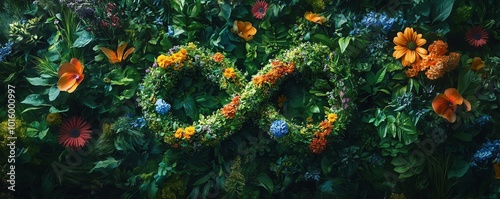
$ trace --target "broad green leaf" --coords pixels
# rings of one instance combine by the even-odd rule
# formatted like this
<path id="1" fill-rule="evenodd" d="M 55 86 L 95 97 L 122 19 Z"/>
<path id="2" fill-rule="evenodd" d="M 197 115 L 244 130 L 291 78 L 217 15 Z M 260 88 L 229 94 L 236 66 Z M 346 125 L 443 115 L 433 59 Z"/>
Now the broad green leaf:
<path id="1" fill-rule="evenodd" d="M 49 82 L 49 80 L 44 78 L 36 77 L 33 78 L 27 77 L 26 78 L 30 84 L 34 85 L 35 86 L 47 86 L 52 85 Z"/>
<path id="2" fill-rule="evenodd" d="M 73 47 L 79 48 L 84 47 L 87 45 L 94 39 L 92 34 L 85 30 L 81 30 L 77 32 L 74 34 L 78 36 L 74 43 L 73 42 Z"/>
<path id="3" fill-rule="evenodd" d="M 47 129 L 40 131 L 38 135 L 39 139 L 43 139 L 47 134 L 48 130 L 49 131 L 48 127 Z"/>
<path id="4" fill-rule="evenodd" d="M 101 168 L 108 169 L 113 169 L 117 167 L 119 165 L 120 161 L 113 158 L 113 157 L 109 157 L 105 160 L 97 162 L 95 166 L 89 171 L 89 173 L 95 171 L 93 170 Z"/>
<path id="5" fill-rule="evenodd" d="M 462 177 L 468 170 L 470 165 L 468 162 L 461 159 L 455 159 L 451 165 L 451 166 L 448 171 L 447 174 L 448 179 L 455 177 L 458 178 Z"/>
<path id="6" fill-rule="evenodd" d="M 259 181 L 259 186 L 261 186 L 265 188 L 269 193 L 273 193 L 274 191 L 274 184 L 272 180 L 267 174 L 263 173 L 262 173 L 257 176 L 258 183 Z"/>
<path id="7" fill-rule="evenodd" d="M 451 13 L 455 0 L 441 0 L 439 1 L 432 1 L 431 6 L 431 16 L 435 19 L 433 19 L 432 23 L 445 21 L 449 16 Z"/>
<path id="8" fill-rule="evenodd" d="M 315 34 L 310 38 L 312 42 L 317 42 L 325 45 L 331 48 L 335 47 L 334 46 L 334 42 L 330 39 L 331 38 L 323 34 Z"/>
<path id="9" fill-rule="evenodd" d="M 197 180 L 192 186 L 198 186 L 205 183 L 214 175 L 216 175 L 212 172 L 211 172 L 207 174 L 203 177 Z"/>
<path id="10" fill-rule="evenodd" d="M 54 101 L 58 96 L 60 94 L 60 90 L 58 89 L 57 85 L 53 85 L 49 90 L 49 94 L 48 92 L 49 97 L 49 101 Z"/>
<path id="11" fill-rule="evenodd" d="M 383 81 L 384 78 L 387 70 L 385 69 L 387 68 L 382 68 L 384 69 L 379 70 L 375 76 L 376 81 L 375 84 L 377 84 Z"/>
<path id="12" fill-rule="evenodd" d="M 27 104 L 35 106 L 39 106 L 45 103 L 45 101 L 40 94 L 30 94 L 20 103 Z"/>
<path id="13" fill-rule="evenodd" d="M 59 109 L 53 106 L 51 106 L 50 110 L 49 108 L 49 113 L 56 113 L 67 112 L 69 109 L 69 107 L 67 107 L 63 109 Z"/>
<path id="14" fill-rule="evenodd" d="M 220 5 L 221 12 L 220 10 L 219 16 L 220 16 L 226 20 L 227 21 L 229 21 L 229 17 L 230 19 L 232 9 L 230 4 L 228 3 L 224 3 L 224 5 L 223 3 L 221 7 Z"/>

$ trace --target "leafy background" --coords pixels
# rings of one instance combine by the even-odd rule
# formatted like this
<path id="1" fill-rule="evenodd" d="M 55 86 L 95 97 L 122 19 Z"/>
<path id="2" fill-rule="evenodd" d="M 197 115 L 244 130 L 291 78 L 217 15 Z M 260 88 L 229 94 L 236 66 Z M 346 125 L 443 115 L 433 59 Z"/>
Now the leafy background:
<path id="1" fill-rule="evenodd" d="M 488 140 L 499 139 L 499 55 L 500 6 L 498 1 L 446 0 L 441 1 L 419 0 L 379 1 L 297 0 L 285 1 L 269 0 L 266 15 L 262 20 L 253 18 L 251 8 L 255 1 L 235 0 L 204 1 L 200 0 L 121 0 L 117 1 L 93 0 L 6 0 L 0 5 L 0 41 L 2 45 L 0 71 L 3 92 L 7 84 L 15 86 L 17 127 L 16 189 L 24 191 L 7 192 L 7 181 L 2 181 L 2 198 L 107 198 L 111 197 L 134 198 L 436 198 L 497 198 L 500 191 L 500 183 L 495 177 L 493 165 L 499 161 L 490 159 L 485 165 L 471 166 L 477 150 Z M 328 145 L 326 151 L 319 155 L 288 150 L 278 144 L 253 120 L 246 121 L 242 129 L 218 145 L 202 151 L 189 152 L 166 145 L 141 121 L 142 111 L 137 102 L 140 83 L 157 56 L 175 46 L 191 42 L 227 56 L 249 81 L 267 62 L 285 50 L 305 42 L 321 43 L 332 50 L 331 58 L 340 67 L 348 67 L 359 86 L 349 90 L 356 108 L 345 131 Z M 408 79 L 400 63 L 392 57 L 393 47 L 392 38 L 406 27 L 412 27 L 428 41 L 424 47 L 439 39 L 448 43 L 448 51 L 462 53 L 459 67 L 437 80 L 429 80 L 423 75 Z M 322 119 L 319 113 L 325 102 L 322 83 L 312 77 L 299 77 L 286 81 L 270 102 L 277 106 L 277 98 L 283 94 L 287 98 L 281 110 L 285 117 L 304 122 L 310 116 L 315 122 Z M 180 80 L 172 112 L 185 122 L 196 120 L 199 114 L 208 114 L 224 105 L 228 97 L 215 86 L 199 80 L 199 73 Z M 57 143 L 58 127 L 47 124 L 46 117 L 50 113 L 59 113 L 64 119 L 76 115 L 84 118 L 93 126 L 93 138 L 84 151 L 67 150 Z M 458 112 L 460 120 L 452 125 L 433 112 L 431 105 L 432 99 L 449 87 L 455 87 L 473 106 L 472 112 Z M 73 94 L 57 90 L 59 64 L 77 57 L 85 66 L 85 79 Z M 110 64 L 99 50 L 101 46 L 116 49 L 117 44 L 126 42 L 137 49 L 128 59 L 117 64 Z M 488 44 L 479 48 L 470 46 L 464 38 L 467 29 L 476 25 L 482 26 L 489 34 Z M 246 42 L 230 31 L 234 20 L 251 22 L 258 31 L 252 41 Z M 395 20 L 388 30 L 378 26 L 363 26 L 362 19 L 370 12 L 382 13 Z M 1 95 L 2 140 L 6 141 L 7 95 L 4 91 Z M 325 17 L 328 21 L 322 25 L 307 21 L 303 16 L 306 11 L 312 11 Z M 486 64 L 481 71 L 470 70 L 472 57 L 480 57 Z M 7 42 L 13 42 L 11 52 L 4 51 Z M 2 144 L 2 158 L 7 156 L 6 144 Z M 4 180 L 8 168 L 3 166 L 1 171 Z"/>

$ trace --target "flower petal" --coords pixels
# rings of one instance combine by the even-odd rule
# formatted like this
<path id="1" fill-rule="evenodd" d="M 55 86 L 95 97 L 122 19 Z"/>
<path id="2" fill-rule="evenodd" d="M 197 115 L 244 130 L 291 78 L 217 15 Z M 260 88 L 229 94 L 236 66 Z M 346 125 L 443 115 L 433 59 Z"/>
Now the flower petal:
<path id="1" fill-rule="evenodd" d="M 406 48 L 405 50 L 398 50 L 394 51 L 393 56 L 395 59 L 399 59 L 400 58 L 407 53 L 407 52 Z"/>
<path id="2" fill-rule="evenodd" d="M 58 75 L 60 78 L 63 74 L 67 73 L 71 73 L 78 74 L 79 72 L 79 70 L 77 70 L 76 66 L 72 64 L 69 62 L 65 62 L 63 63 L 62 63 L 58 70 Z"/>
<path id="3" fill-rule="evenodd" d="M 417 53 L 422 57 L 428 54 L 428 51 L 425 49 L 421 47 L 417 47 L 416 50 Z"/>
<path id="4" fill-rule="evenodd" d="M 453 88 L 447 88 L 444 93 L 447 99 L 448 99 L 451 104 L 456 105 L 460 105 L 462 104 L 464 99 L 459 93 L 457 89 Z"/>
<path id="5" fill-rule="evenodd" d="M 84 68 L 80 61 L 78 59 L 74 58 L 73 57 L 70 61 L 71 64 L 73 64 L 76 70 L 77 72 L 78 70 L 78 74 L 83 74 L 83 68 Z"/>
<path id="6" fill-rule="evenodd" d="M 446 119 L 451 123 L 454 123 L 456 120 L 456 114 L 453 110 L 449 109 L 446 109 L 445 113 L 443 115 L 439 115 Z"/>
<path id="7" fill-rule="evenodd" d="M 471 105 L 469 101 L 465 99 L 463 100 L 465 105 L 466 105 L 466 111 L 470 111 L 471 109 Z"/>
<path id="8" fill-rule="evenodd" d="M 408 50 L 405 55 L 405 58 L 404 59 L 408 62 L 412 63 L 415 62 L 416 56 L 416 55 L 415 51 Z"/>
<path id="9" fill-rule="evenodd" d="M 416 46 L 423 46 L 426 42 L 426 40 L 421 38 L 421 39 L 416 40 L 416 42 L 414 42 L 418 45 Z M 420 33 L 419 35 L 421 35 Z"/>
<path id="10" fill-rule="evenodd" d="M 432 104 L 433 110 L 439 115 L 443 115 L 446 111 L 447 108 L 448 110 L 448 105 L 449 101 L 448 100 L 444 94 L 439 94 L 433 99 Z"/>
<path id="11" fill-rule="evenodd" d="M 75 77 L 78 74 L 72 73 L 65 73 L 59 78 L 58 82 L 58 86 L 59 90 L 64 91 L 68 91 L 76 82 L 77 81 Z"/>

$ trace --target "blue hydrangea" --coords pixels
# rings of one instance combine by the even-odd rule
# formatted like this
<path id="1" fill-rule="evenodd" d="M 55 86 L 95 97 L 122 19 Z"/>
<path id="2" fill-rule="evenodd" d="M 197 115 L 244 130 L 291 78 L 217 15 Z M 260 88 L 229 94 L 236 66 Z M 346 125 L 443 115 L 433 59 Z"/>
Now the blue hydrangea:
<path id="1" fill-rule="evenodd" d="M 12 48 L 13 42 L 10 42 L 6 43 L 2 48 L 2 45 L 0 45 L 1 49 L 0 47 L 0 62 L 4 61 L 4 58 L 9 55 L 12 51 Z"/>
<path id="2" fill-rule="evenodd" d="M 486 116 L 483 116 L 479 118 L 476 119 L 476 122 L 480 125 L 478 126 L 483 126 L 488 123 L 492 120 L 492 117 L 488 115 L 484 115 Z"/>
<path id="3" fill-rule="evenodd" d="M 174 27 L 170 25 L 167 27 L 168 29 L 167 33 L 164 34 L 169 37 L 175 36 L 174 35 L 175 31 L 174 33 Z"/>
<path id="4" fill-rule="evenodd" d="M 155 104 L 156 106 L 156 112 L 162 115 L 167 114 L 171 107 L 171 105 L 167 103 L 162 99 L 157 99 Z"/>
<path id="5" fill-rule="evenodd" d="M 382 31 L 387 32 L 392 28 L 393 24 L 397 21 L 397 18 L 394 18 L 390 17 L 385 13 L 377 13 L 372 11 L 368 13 L 362 18 L 360 22 L 354 24 L 354 29 L 350 31 L 349 35 L 359 35 L 367 32 L 371 32 L 373 30 L 384 30 Z"/>
<path id="6" fill-rule="evenodd" d="M 142 127 L 146 126 L 146 120 L 142 117 L 137 118 L 134 122 L 131 123 L 131 124 L 133 128 L 144 128 Z"/>
<path id="7" fill-rule="evenodd" d="M 273 121 L 270 128 L 270 132 L 275 136 L 273 137 L 280 138 L 284 136 L 284 135 L 288 134 L 288 125 L 285 121 L 281 120 L 276 120 L 274 121 Z"/>
<path id="8" fill-rule="evenodd" d="M 497 139 L 492 141 L 488 140 L 484 143 L 480 149 L 474 154 L 471 164 L 473 166 L 479 166 L 484 165 L 490 163 L 493 158 L 494 158 L 493 162 L 498 161 L 500 157 L 500 140 Z"/>

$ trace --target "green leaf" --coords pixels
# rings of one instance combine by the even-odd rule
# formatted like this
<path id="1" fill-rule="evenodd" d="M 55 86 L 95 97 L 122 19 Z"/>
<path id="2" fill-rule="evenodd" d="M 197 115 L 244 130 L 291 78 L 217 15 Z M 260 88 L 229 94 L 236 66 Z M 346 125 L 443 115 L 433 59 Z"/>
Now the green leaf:
<path id="1" fill-rule="evenodd" d="M 83 30 L 81 30 L 75 33 L 78 37 L 73 44 L 73 47 L 79 48 L 84 47 L 90 43 L 93 39 L 93 35 L 88 32 L 89 31 Z"/>
<path id="2" fill-rule="evenodd" d="M 216 175 L 212 172 L 211 172 L 207 174 L 203 177 L 197 180 L 193 185 L 194 186 L 198 186 L 205 183 L 214 175 Z"/>
<path id="3" fill-rule="evenodd" d="M 40 94 L 31 94 L 29 95 L 20 103 L 32 105 L 35 106 L 39 106 L 45 103 L 45 101 Z"/>
<path id="4" fill-rule="evenodd" d="M 274 184 L 272 180 L 267 174 L 263 173 L 262 173 L 257 176 L 257 180 L 259 181 L 259 186 L 261 186 L 265 188 L 269 193 L 273 193 L 274 191 Z"/>
<path id="5" fill-rule="evenodd" d="M 56 113 L 67 112 L 69 109 L 69 107 L 67 107 L 64 109 L 59 109 L 53 106 L 51 106 L 51 108 L 49 110 L 50 113 Z"/>
<path id="6" fill-rule="evenodd" d="M 383 81 L 384 78 L 387 70 L 385 69 L 387 68 L 382 68 L 384 69 L 379 70 L 375 76 L 376 81 L 375 84 L 377 84 Z"/>
<path id="7" fill-rule="evenodd" d="M 191 96 L 187 96 L 182 103 L 184 109 L 186 114 L 187 115 L 193 119 L 195 120 L 199 119 L 197 117 L 198 115 L 196 106 L 194 98 Z"/>
<path id="8" fill-rule="evenodd" d="M 339 39 L 338 42 L 340 47 L 341 53 L 344 53 L 347 47 L 348 46 L 351 39 L 351 37 L 343 37 Z"/>
<path id="9" fill-rule="evenodd" d="M 470 165 L 467 161 L 465 161 L 462 159 L 455 159 L 451 165 L 451 166 L 448 171 L 447 175 L 448 179 L 455 177 L 458 178 L 462 177 L 468 170 Z"/>
<path id="10" fill-rule="evenodd" d="M 323 44 L 331 48 L 334 48 L 334 42 L 330 39 L 331 38 L 323 34 L 315 34 L 310 38 L 312 42 L 315 42 Z"/>
<path id="11" fill-rule="evenodd" d="M 117 160 L 112 157 L 108 157 L 106 160 L 100 161 L 96 163 L 96 165 L 88 172 L 90 173 L 94 171 L 96 169 L 102 168 L 107 169 L 113 169 L 117 167 L 119 165 L 120 161 Z"/>
<path id="12" fill-rule="evenodd" d="M 35 86 L 47 86 L 52 85 L 49 82 L 49 80 L 44 78 L 36 77 L 33 78 L 27 77 L 26 78 L 30 84 L 34 85 Z"/>
<path id="13" fill-rule="evenodd" d="M 225 3 L 219 8 L 221 8 L 221 12 L 219 13 L 219 17 L 220 16 L 226 20 L 227 21 L 229 21 L 229 16 L 230 18 L 232 9 L 230 4 L 229 3 Z"/>
<path id="14" fill-rule="evenodd" d="M 316 105 L 311 106 L 309 107 L 309 111 L 312 113 L 320 113 L 320 108 Z"/>
<path id="15" fill-rule="evenodd" d="M 47 134 L 47 132 L 50 130 L 48 128 L 42 131 L 40 131 L 38 135 L 39 139 L 43 139 Z"/>
<path id="16" fill-rule="evenodd" d="M 451 13 L 455 0 L 442 0 L 438 1 L 432 1 L 431 8 L 431 16 L 434 17 L 432 23 L 445 21 L 449 16 Z"/>
<path id="17" fill-rule="evenodd" d="M 49 101 L 53 101 L 57 98 L 60 93 L 60 91 L 56 85 L 53 85 L 49 90 Z"/>
<path id="18" fill-rule="evenodd" d="M 21 112 L 22 114 L 27 112 L 29 111 L 36 110 L 43 108 L 44 107 L 30 107 L 25 109 Z"/>

